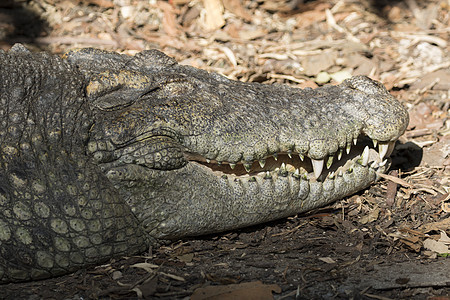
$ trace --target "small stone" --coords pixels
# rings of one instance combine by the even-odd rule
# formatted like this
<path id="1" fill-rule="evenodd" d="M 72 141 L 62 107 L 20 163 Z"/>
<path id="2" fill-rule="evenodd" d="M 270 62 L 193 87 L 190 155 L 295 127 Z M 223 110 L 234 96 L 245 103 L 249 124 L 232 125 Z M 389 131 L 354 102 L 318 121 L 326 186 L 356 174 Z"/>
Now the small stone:
<path id="1" fill-rule="evenodd" d="M 316 83 L 320 84 L 324 84 L 330 81 L 331 77 L 327 72 L 321 72 L 317 74 L 316 79 L 315 78 Z"/>
<path id="2" fill-rule="evenodd" d="M 352 75 L 349 70 L 343 70 L 334 73 L 330 75 L 333 80 L 339 83 L 343 82 L 344 80 L 349 78 L 353 76 Z"/>

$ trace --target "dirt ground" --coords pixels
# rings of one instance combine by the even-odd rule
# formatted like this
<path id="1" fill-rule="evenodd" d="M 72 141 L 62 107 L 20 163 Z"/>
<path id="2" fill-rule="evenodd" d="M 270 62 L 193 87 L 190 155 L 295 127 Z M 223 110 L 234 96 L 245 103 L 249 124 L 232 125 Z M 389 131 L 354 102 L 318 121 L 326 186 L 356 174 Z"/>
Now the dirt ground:
<path id="1" fill-rule="evenodd" d="M 292 0 L 173 0 L 169 1 L 109 0 L 3 0 L 0 4 L 0 49 L 8 50 L 15 42 L 21 42 L 34 51 L 44 50 L 59 54 L 73 48 L 93 47 L 133 54 L 145 49 L 157 48 L 185 64 L 221 73 L 236 80 L 288 84 L 299 87 L 315 87 L 328 83 L 336 83 L 351 75 L 364 74 L 381 81 L 409 109 L 411 122 L 406 133 L 397 143 L 390 173 L 367 189 L 327 207 L 279 221 L 231 232 L 178 241 L 148 251 L 141 256 L 116 259 L 105 265 L 94 267 L 58 278 L 35 282 L 0 286 L 0 299 L 284 299 L 450 299 L 450 118 L 450 0 L 371 1 L 367 0 L 300 1 Z"/>

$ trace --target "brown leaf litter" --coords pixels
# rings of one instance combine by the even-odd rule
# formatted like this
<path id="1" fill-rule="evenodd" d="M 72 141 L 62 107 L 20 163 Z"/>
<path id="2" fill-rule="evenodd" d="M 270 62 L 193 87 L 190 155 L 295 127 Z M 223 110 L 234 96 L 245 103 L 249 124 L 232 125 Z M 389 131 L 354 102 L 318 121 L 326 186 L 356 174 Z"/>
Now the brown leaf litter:
<path id="1" fill-rule="evenodd" d="M 236 231 L 182 241 L 154 249 L 142 256 L 121 258 L 105 265 L 44 281 L 1 286 L 1 297 L 8 299 L 27 298 L 104 299 L 119 298 L 168 299 L 206 297 L 246 298 L 259 295 L 265 299 L 351 298 L 370 299 L 438 299 L 449 295 L 450 262 L 448 256 L 450 225 L 450 95 L 449 91 L 450 65 L 450 4 L 449 0 L 361 1 L 201 0 L 142 1 L 138 0 L 42 0 L 10 1 L 0 3 L 0 48 L 7 49 L 18 41 L 35 50 L 42 49 L 60 54 L 72 48 L 94 47 L 134 54 L 145 49 L 157 48 L 183 63 L 223 74 L 231 79 L 315 87 L 328 83 L 335 84 L 351 75 L 363 74 L 383 82 L 390 91 L 408 107 L 411 121 L 406 133 L 396 144 L 391 172 L 366 190 L 331 205 L 303 215 Z"/>

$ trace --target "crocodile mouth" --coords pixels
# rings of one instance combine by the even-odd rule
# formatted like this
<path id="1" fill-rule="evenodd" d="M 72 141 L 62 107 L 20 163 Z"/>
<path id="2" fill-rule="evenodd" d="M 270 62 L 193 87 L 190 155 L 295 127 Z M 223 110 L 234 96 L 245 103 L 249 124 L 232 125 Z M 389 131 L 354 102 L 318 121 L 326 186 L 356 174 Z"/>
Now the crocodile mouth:
<path id="1" fill-rule="evenodd" d="M 291 175 L 297 178 L 302 178 L 314 181 L 323 181 L 327 178 L 333 178 L 336 176 L 341 176 L 345 172 L 351 172 L 354 163 L 377 170 L 386 165 L 387 159 L 391 154 L 394 148 L 395 141 L 385 142 L 377 142 L 364 135 L 362 135 L 353 141 L 353 145 L 332 155 L 320 160 L 313 159 L 305 155 L 293 152 L 282 152 L 269 154 L 263 159 L 246 162 L 233 163 L 224 161 L 209 160 L 198 154 L 194 153 L 185 153 L 185 157 L 192 163 L 196 163 L 205 166 L 217 176 L 232 176 L 238 178 L 261 176 L 265 178 L 271 178 L 274 172 L 284 176 Z"/>
<path id="2" fill-rule="evenodd" d="M 103 169 L 113 169 L 117 167 L 134 164 L 146 168 L 160 170 L 168 170 L 182 168 L 186 162 L 202 166 L 205 171 L 217 177 L 228 177 L 236 179 L 246 179 L 252 181 L 256 176 L 269 179 L 275 176 L 286 176 L 290 175 L 298 179 L 306 179 L 310 181 L 324 182 L 327 178 L 332 179 L 336 176 L 341 176 L 345 173 L 352 172 L 355 164 L 372 169 L 378 172 L 385 172 L 387 159 L 391 154 L 395 145 L 395 141 L 379 142 L 361 134 L 358 138 L 353 140 L 352 144 L 347 143 L 345 149 L 340 149 L 335 153 L 321 159 L 314 159 L 305 154 L 294 152 L 284 152 L 268 153 L 261 159 L 235 162 L 221 161 L 206 158 L 202 155 L 186 149 L 176 156 L 177 166 L 172 168 L 159 168 L 155 161 L 164 162 L 169 153 L 167 149 L 156 155 L 150 154 L 153 146 L 146 147 L 145 142 L 148 138 L 137 139 L 123 147 L 114 147 L 111 142 L 89 142 L 88 150 L 96 161 L 101 164 Z M 165 140 L 173 141 L 172 137 Z M 180 149 L 178 146 L 174 148 Z"/>

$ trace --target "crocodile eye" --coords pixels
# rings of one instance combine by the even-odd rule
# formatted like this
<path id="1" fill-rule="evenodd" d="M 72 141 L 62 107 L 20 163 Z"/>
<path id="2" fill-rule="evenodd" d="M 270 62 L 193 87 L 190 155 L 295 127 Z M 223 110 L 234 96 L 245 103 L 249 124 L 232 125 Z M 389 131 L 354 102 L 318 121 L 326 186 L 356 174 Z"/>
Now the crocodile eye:
<path id="1" fill-rule="evenodd" d="M 142 96 L 157 88 L 152 76 L 148 75 L 144 75 L 138 72 L 130 71 L 106 71 L 92 76 L 89 83 L 86 88 L 86 93 L 89 98 L 92 105 L 101 110 L 112 111 L 120 109 L 131 105 L 135 102 Z"/>

